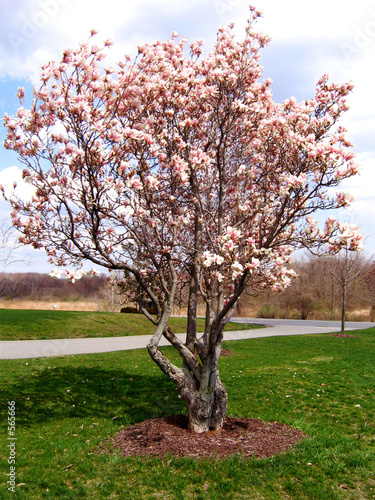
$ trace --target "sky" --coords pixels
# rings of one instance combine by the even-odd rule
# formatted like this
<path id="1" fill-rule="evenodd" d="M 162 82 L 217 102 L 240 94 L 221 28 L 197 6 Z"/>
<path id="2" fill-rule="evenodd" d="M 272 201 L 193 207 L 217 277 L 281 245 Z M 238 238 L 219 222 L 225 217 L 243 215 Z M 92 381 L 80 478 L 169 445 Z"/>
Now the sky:
<path id="1" fill-rule="evenodd" d="M 373 75 L 375 56 L 375 0 L 358 0 L 354 3 L 337 0 L 252 0 L 252 4 L 264 14 L 256 28 L 272 37 L 271 43 L 262 51 L 263 76 L 273 78 L 272 91 L 275 102 L 280 102 L 292 96 L 301 101 L 313 97 L 317 81 L 322 74 L 329 74 L 332 80 L 341 83 L 351 81 L 355 87 L 349 101 L 350 108 L 341 121 L 355 145 L 354 151 L 361 166 L 361 174 L 343 182 L 340 189 L 351 193 L 356 198 L 351 208 L 339 214 L 340 218 L 360 225 L 365 238 L 365 252 L 370 258 L 375 252 L 375 198 L 373 193 L 375 177 L 375 107 Z M 50 60 L 59 60 L 63 50 L 68 47 L 74 48 L 89 37 L 91 28 L 98 30 L 98 42 L 109 38 L 115 43 L 110 53 L 115 62 L 128 53 L 136 55 L 138 45 L 157 40 L 167 40 L 174 30 L 192 41 L 203 39 L 206 53 L 212 49 L 218 27 L 234 22 L 236 35 L 242 39 L 249 10 L 249 0 L 82 0 L 0 0 L 0 116 L 14 114 L 20 105 L 15 95 L 19 86 L 25 87 L 26 95 L 31 96 L 33 86 L 38 84 L 40 67 Z M 49 272 L 53 267 L 47 263 L 46 253 L 25 247 L 12 253 L 19 261 L 3 269 L 0 254 L 0 272 Z M 18 161 L 16 153 L 4 150 L 5 128 L 0 124 L 0 184 L 11 186 L 16 179 L 20 185 L 22 166 Z M 8 222 L 10 209 L 7 203 L 0 199 L 0 228 Z"/>

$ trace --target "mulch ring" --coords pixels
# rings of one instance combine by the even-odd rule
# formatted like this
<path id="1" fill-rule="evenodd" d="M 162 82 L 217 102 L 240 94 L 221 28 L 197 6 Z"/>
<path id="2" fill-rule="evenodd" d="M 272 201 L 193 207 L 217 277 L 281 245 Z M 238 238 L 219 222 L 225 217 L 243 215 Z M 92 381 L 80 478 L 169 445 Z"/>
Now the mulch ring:
<path id="1" fill-rule="evenodd" d="M 356 338 L 356 335 L 352 335 L 343 333 L 332 333 L 334 334 L 329 335 L 333 337 L 344 338 Z"/>
<path id="2" fill-rule="evenodd" d="M 249 418 L 226 418 L 222 429 L 199 434 L 193 434 L 187 430 L 187 415 L 175 415 L 152 419 L 129 427 L 119 432 L 112 440 L 115 449 L 120 449 L 123 456 L 156 456 L 163 457 L 167 455 L 197 458 L 215 456 L 219 458 L 223 458 L 234 454 L 238 454 L 245 458 L 266 458 L 276 454 L 288 451 L 299 441 L 307 437 L 302 431 L 277 422 L 271 423 Z"/>

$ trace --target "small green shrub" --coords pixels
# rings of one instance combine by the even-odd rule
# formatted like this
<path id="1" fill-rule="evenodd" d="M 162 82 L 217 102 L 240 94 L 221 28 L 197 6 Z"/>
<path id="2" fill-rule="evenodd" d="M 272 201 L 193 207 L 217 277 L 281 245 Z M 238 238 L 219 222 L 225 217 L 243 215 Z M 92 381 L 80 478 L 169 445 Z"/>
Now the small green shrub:
<path id="1" fill-rule="evenodd" d="M 274 305 L 268 304 L 263 306 L 259 309 L 257 313 L 257 317 L 262 318 L 273 319 L 277 317 L 279 312 L 277 307 Z"/>
<path id="2" fill-rule="evenodd" d="M 122 307 L 120 311 L 122 313 L 130 313 L 134 314 L 138 313 L 136 307 L 130 306 L 125 306 L 127 307 Z"/>

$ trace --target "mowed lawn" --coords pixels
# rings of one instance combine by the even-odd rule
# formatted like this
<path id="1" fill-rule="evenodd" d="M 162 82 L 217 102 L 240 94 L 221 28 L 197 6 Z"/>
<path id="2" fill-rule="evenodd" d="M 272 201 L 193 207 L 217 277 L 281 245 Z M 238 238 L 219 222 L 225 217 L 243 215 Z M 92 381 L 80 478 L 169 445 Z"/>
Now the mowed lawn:
<path id="1" fill-rule="evenodd" d="M 296 499 L 345 499 L 375 499 L 375 329 L 350 332 L 353 337 L 334 337 L 330 334 L 267 338 L 228 342 L 223 345 L 234 354 L 220 358 L 222 379 L 229 392 L 229 415 L 281 422 L 300 428 L 309 436 L 292 451 L 266 459 L 245 460 L 238 456 L 226 459 L 160 458 L 124 458 L 111 447 L 110 438 L 123 427 L 145 420 L 165 415 L 185 413 L 185 408 L 174 387 L 151 361 L 146 350 L 22 360 L 0 361 L 1 416 L 1 470 L 0 498 L 31 499 L 181 499 L 219 500 L 226 499 Z M 8 456 L 7 401 L 15 401 L 16 423 L 16 493 L 8 493 L 6 483 L 9 472 Z M 177 363 L 179 357 L 169 348 L 164 349 Z"/>
<path id="2" fill-rule="evenodd" d="M 142 314 L 64 311 L 30 310 L 0 309 L 0 340 L 26 340 L 89 337 L 101 337 L 141 335 L 152 335 L 155 329 L 151 322 Z M 172 317 L 169 324 L 175 333 L 183 333 L 186 329 L 186 317 Z M 227 330 L 241 330 L 255 328 L 259 326 L 229 323 L 225 326 Z M 204 319 L 198 319 L 198 327 L 202 333 L 204 329 Z"/>

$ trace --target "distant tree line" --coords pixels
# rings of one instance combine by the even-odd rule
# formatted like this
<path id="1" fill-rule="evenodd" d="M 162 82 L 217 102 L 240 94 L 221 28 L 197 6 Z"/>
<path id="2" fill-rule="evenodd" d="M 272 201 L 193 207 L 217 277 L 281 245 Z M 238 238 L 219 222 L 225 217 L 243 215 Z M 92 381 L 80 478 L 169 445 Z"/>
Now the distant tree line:
<path id="1" fill-rule="evenodd" d="M 298 275 L 287 289 L 281 293 L 266 291 L 257 295 L 244 295 L 238 305 L 235 315 L 277 318 L 342 320 L 349 319 L 375 321 L 375 261 L 366 257 L 362 253 L 343 252 L 334 256 L 317 257 L 312 255 L 303 257 L 292 264 Z M 9 300 L 20 299 L 68 301 L 98 298 L 101 302 L 101 307 L 111 311 L 128 310 L 134 312 L 140 310 L 139 303 L 132 303 L 123 288 L 126 278 L 119 273 L 112 280 L 115 286 L 111 287 L 105 274 L 92 277 L 84 276 L 73 284 L 67 280 L 53 278 L 47 274 L 29 273 L 0 273 L 0 297 Z M 177 313 L 184 313 L 189 294 L 182 289 L 175 304 Z"/>
<path id="2" fill-rule="evenodd" d="M 47 274 L 31 273 L 0 273 L 0 298 L 11 300 L 18 299 L 27 299 L 38 300 L 52 299 L 65 301 L 68 300 L 76 300 L 82 298 L 91 298 L 96 297 L 101 290 L 106 286 L 107 280 L 104 274 L 93 277 L 84 276 L 79 280 L 77 280 L 74 284 L 64 279 L 57 279 L 53 278 Z"/>
<path id="3" fill-rule="evenodd" d="M 240 309 L 248 307 L 253 303 L 257 304 L 256 315 L 262 317 L 276 317 L 306 319 L 340 320 L 344 323 L 346 318 L 375 321 L 375 261 L 359 253 L 347 252 L 343 251 L 334 256 L 305 256 L 292 265 L 298 275 L 283 293 L 276 293 L 268 292 L 257 298 L 248 297 L 240 304 Z"/>

